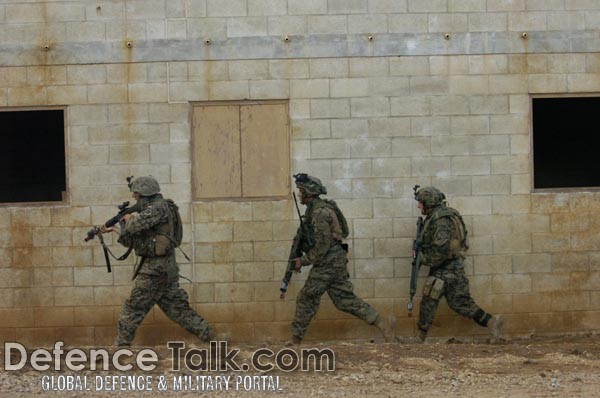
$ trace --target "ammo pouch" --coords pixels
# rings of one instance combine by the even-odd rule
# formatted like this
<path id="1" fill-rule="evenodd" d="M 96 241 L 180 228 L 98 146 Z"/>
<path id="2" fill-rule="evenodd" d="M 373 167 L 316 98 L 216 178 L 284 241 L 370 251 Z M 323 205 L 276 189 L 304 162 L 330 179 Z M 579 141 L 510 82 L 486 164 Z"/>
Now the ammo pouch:
<path id="1" fill-rule="evenodd" d="M 157 234 L 154 239 L 155 243 L 155 255 L 158 256 L 163 256 L 169 253 L 172 244 L 170 238 L 164 235 Z"/>
<path id="2" fill-rule="evenodd" d="M 143 239 L 137 239 L 135 243 L 135 252 L 137 256 L 146 258 L 151 257 L 156 257 L 156 242 L 155 238 L 147 237 Z"/>
<path id="3" fill-rule="evenodd" d="M 423 297 L 428 297 L 434 300 L 438 301 L 444 293 L 445 281 L 442 280 L 433 276 L 429 276 L 426 281 L 423 290 Z"/>
<path id="4" fill-rule="evenodd" d="M 167 255 L 171 249 L 171 243 L 170 239 L 166 236 L 157 234 L 153 237 L 147 237 L 136 241 L 136 248 L 135 246 L 137 256 L 149 258 Z"/>

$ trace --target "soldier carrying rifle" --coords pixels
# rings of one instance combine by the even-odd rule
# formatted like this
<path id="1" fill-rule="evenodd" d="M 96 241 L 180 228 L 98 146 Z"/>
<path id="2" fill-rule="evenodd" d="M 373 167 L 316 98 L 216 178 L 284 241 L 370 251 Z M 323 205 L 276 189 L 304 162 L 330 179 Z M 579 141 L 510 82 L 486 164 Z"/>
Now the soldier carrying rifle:
<path id="1" fill-rule="evenodd" d="M 412 279 L 416 280 L 416 274 L 421 264 L 430 267 L 428 276 L 423 289 L 418 324 L 418 339 L 422 342 L 426 339 L 428 331 L 431 326 L 441 298 L 445 297 L 450 308 L 461 315 L 471 319 L 479 325 L 486 328 L 497 338 L 500 333 L 503 322 L 502 316 L 490 314 L 479 307 L 472 298 L 469 291 L 469 283 L 464 270 L 464 254 L 468 248 L 466 228 L 461 215 L 458 211 L 446 205 L 445 196 L 442 192 L 433 187 L 426 187 L 419 189 L 415 186 L 415 199 L 418 203 L 418 208 L 425 217 L 417 237 L 415 248 Z M 409 306 L 409 314 L 412 309 L 412 296 L 414 289 L 411 282 L 411 300 Z"/>
<path id="2" fill-rule="evenodd" d="M 348 236 L 348 225 L 340 209 L 334 201 L 323 199 L 318 196 L 328 193 L 326 189 L 318 178 L 303 173 L 294 175 L 301 203 L 307 206 L 303 219 L 305 233 L 300 229 L 297 233 L 310 236 L 296 236 L 300 241 L 300 254 L 305 253 L 291 260 L 297 272 L 304 266 L 312 265 L 308 278 L 297 296 L 295 317 L 292 323 L 292 344 L 300 344 L 312 319 L 317 313 L 322 295 L 327 292 L 336 307 L 340 310 L 351 314 L 378 328 L 382 333 L 386 341 L 393 341 L 395 318 L 387 319 L 380 315 L 372 306 L 356 296 L 353 291 L 353 286 L 349 279 L 347 267 L 347 245 L 341 241 Z"/>

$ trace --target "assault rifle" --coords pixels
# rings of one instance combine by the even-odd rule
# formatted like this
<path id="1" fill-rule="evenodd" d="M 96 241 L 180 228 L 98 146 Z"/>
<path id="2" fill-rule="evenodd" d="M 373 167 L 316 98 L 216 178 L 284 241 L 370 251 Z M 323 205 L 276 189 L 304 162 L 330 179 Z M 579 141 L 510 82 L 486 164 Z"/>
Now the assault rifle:
<path id="1" fill-rule="evenodd" d="M 124 260 L 128 257 L 132 250 L 132 246 L 123 255 L 118 258 L 112 254 L 112 253 L 105 243 L 99 227 L 96 225 L 88 231 L 84 240 L 86 242 L 90 241 L 97 235 L 103 248 L 106 262 L 107 270 L 110 274 L 111 268 L 109 254 L 114 258 L 120 261 Z M 121 222 L 121 219 L 127 214 L 135 213 L 141 211 L 141 205 L 139 202 L 129 208 L 130 201 L 127 201 L 117 206 L 119 211 L 116 215 L 104 223 L 105 228 L 109 228 Z M 133 177 L 133 175 L 126 178 L 130 190 Z"/>
<path id="2" fill-rule="evenodd" d="M 300 222 L 296 235 L 294 238 L 290 253 L 288 260 L 288 266 L 282 280 L 280 290 L 281 292 L 280 299 L 285 299 L 285 296 L 294 271 L 296 272 L 294 259 L 303 256 L 302 245 L 304 242 L 308 247 L 312 247 L 314 244 L 314 238 L 309 232 L 303 221 L 303 218 L 300 211 L 295 193 L 293 193 L 293 197 Z"/>
<path id="3" fill-rule="evenodd" d="M 411 317 L 414 308 L 413 301 L 414 296 L 416 292 L 417 286 L 417 280 L 421 264 L 422 250 L 422 246 L 421 237 L 424 225 L 424 221 L 422 217 L 419 217 L 417 221 L 417 227 L 416 236 L 413 241 L 412 256 L 412 265 L 410 281 L 410 289 L 409 293 L 410 295 L 408 305 L 408 316 Z M 415 197 L 420 186 L 419 185 L 415 185 L 413 188 Z"/>

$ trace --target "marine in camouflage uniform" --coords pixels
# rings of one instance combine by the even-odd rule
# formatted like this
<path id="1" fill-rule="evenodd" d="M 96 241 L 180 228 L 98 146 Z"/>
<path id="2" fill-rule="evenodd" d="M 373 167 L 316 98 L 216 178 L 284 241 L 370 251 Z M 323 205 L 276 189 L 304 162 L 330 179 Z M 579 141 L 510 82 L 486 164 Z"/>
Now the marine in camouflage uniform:
<path id="1" fill-rule="evenodd" d="M 152 307 L 157 304 L 166 315 L 189 332 L 206 341 L 214 337 L 212 330 L 207 321 L 190 307 L 187 292 L 179 286 L 179 269 L 176 261 L 174 247 L 167 235 L 169 231 L 169 212 L 172 211 L 167 200 L 161 195 L 158 183 L 152 176 L 135 178 L 130 186 L 134 198 L 141 202 L 142 209 L 139 213 L 124 216 L 125 225 L 117 241 L 128 248 L 132 244 L 136 254 L 139 258 L 134 275 L 134 285 L 130 295 L 123 305 L 118 323 L 118 336 L 115 343 L 118 346 L 129 346 L 135 337 L 136 330 Z M 111 229 L 103 228 L 103 232 Z"/>
<path id="2" fill-rule="evenodd" d="M 425 217 L 423 230 L 420 239 L 422 252 L 421 265 L 430 266 L 429 274 L 424 287 L 420 307 L 420 311 L 418 323 L 419 339 L 424 341 L 431 326 L 441 298 L 445 297 L 450 308 L 459 314 L 473 320 L 482 327 L 488 327 L 494 336 L 498 338 L 503 321 L 502 316 L 493 316 L 479 307 L 471 296 L 469 290 L 469 283 L 464 270 L 464 252 L 468 249 L 466 228 L 461 216 L 456 210 L 446 206 L 444 194 L 433 187 L 423 187 L 415 194 L 415 198 L 419 203 L 419 208 Z"/>
<path id="3" fill-rule="evenodd" d="M 387 341 L 391 341 L 393 337 L 393 330 L 395 319 L 387 319 L 381 316 L 372 306 L 356 296 L 353 291 L 353 286 L 349 279 L 349 274 L 347 268 L 347 246 L 342 244 L 342 239 L 346 237 L 347 231 L 342 231 L 345 220 L 340 220 L 343 216 L 335 202 L 321 199 L 318 195 L 328 193 L 319 179 L 305 174 L 296 174 L 295 178 L 301 203 L 307 205 L 303 218 L 314 240 L 312 247 L 307 246 L 305 240 L 302 248 L 305 255 L 293 260 L 298 271 L 304 266 L 313 265 L 308 277 L 296 300 L 296 313 L 291 326 L 292 334 L 292 343 L 297 344 L 301 342 L 312 319 L 317 313 L 322 295 L 327 292 L 337 309 L 351 314 L 379 328 Z"/>

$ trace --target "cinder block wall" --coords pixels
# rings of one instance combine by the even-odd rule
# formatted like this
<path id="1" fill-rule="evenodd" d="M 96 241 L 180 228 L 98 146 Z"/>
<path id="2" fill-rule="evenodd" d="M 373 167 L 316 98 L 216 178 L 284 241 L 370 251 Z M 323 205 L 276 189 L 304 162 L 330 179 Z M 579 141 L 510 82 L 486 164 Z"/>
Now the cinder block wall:
<path id="1" fill-rule="evenodd" d="M 587 332 L 600 329 L 600 194 L 592 192 L 532 193 L 530 96 L 534 94 L 597 93 L 600 89 L 600 38 L 600 2 L 593 0 L 309 0 L 191 0 L 33 1 L 1 0 L 0 5 L 0 106 L 7 110 L 64 105 L 66 116 L 69 198 L 64 206 L 0 206 L 0 338 L 37 346 L 61 339 L 72 345 L 109 344 L 114 339 L 120 306 L 129 293 L 132 262 L 114 265 L 114 273 L 106 274 L 101 246 L 81 240 L 88 229 L 112 216 L 118 204 L 129 198 L 124 176 L 153 174 L 167 196 L 179 202 L 185 222 L 185 250 L 194 256 L 191 264 L 180 256 L 182 273 L 195 283 L 184 283 L 194 307 L 219 329 L 230 331 L 235 341 L 269 341 L 287 338 L 294 311 L 294 298 L 307 272 L 294 277 L 287 299 L 280 302 L 278 289 L 297 222 L 292 200 L 192 202 L 190 102 L 254 99 L 289 99 L 292 170 L 320 176 L 351 222 L 349 270 L 357 293 L 385 314 L 397 314 L 399 335 L 413 334 L 416 319 L 406 317 L 411 247 L 417 213 L 411 191 L 414 184 L 438 186 L 464 215 L 472 241 L 466 266 L 474 297 L 486 310 L 507 315 L 507 332 L 514 335 Z M 378 337 L 376 330 L 336 310 L 326 296 L 306 339 L 358 339 Z M 195 340 L 155 308 L 144 322 L 135 343 L 156 345 L 173 338 Z M 441 306 L 432 335 L 478 335 L 484 331 Z"/>

